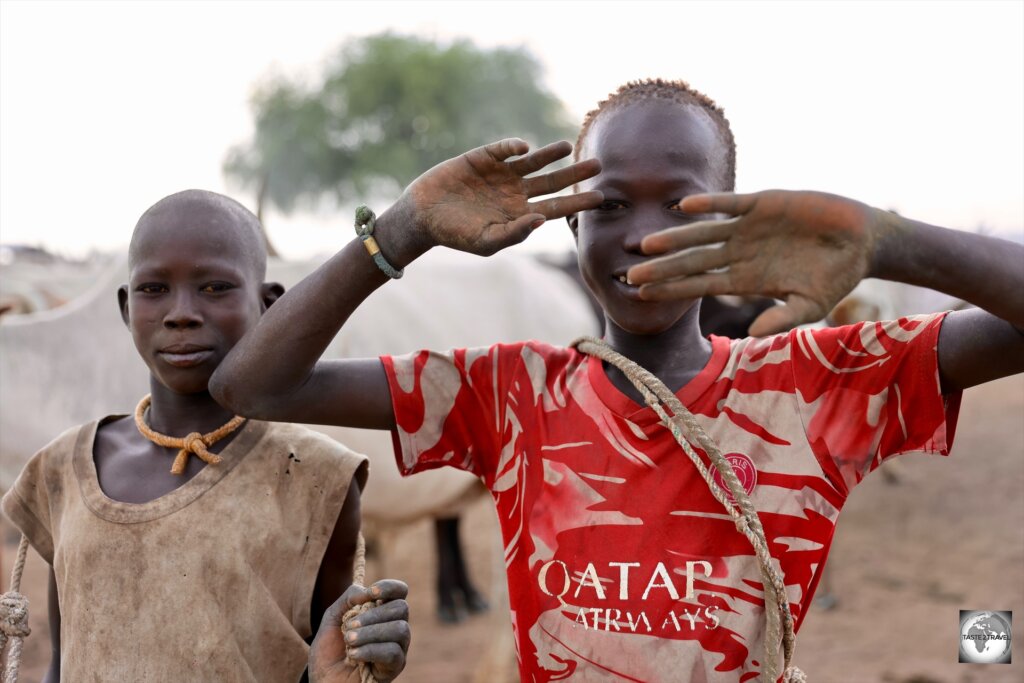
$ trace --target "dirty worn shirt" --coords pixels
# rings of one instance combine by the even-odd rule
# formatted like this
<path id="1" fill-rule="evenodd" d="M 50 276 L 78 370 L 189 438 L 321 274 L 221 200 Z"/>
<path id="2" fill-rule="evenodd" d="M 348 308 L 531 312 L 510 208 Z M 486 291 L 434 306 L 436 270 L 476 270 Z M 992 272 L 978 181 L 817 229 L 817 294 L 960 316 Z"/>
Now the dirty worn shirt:
<path id="1" fill-rule="evenodd" d="M 448 464 L 478 474 L 493 494 L 504 539 L 506 568 L 521 680 L 536 683 L 559 680 L 718 683 L 750 682 L 761 675 L 766 601 L 754 549 L 709 490 L 708 484 L 651 408 L 637 404 L 610 382 L 599 360 L 570 349 L 529 342 L 384 358 L 396 418 L 395 441 L 399 467 L 407 474 Z M 799 628 L 821 575 L 839 513 L 851 489 L 886 458 L 909 450 L 947 454 L 953 438 L 960 395 L 941 395 L 936 350 L 943 314 L 828 329 L 796 331 L 762 339 L 711 338 L 712 354 L 705 368 L 676 394 L 719 447 L 759 514 L 775 566 L 782 570 L 788 603 Z"/>
<path id="2" fill-rule="evenodd" d="M 145 504 L 123 503 L 108 498 L 99 487 L 92 449 L 100 420 L 67 431 L 34 455 L 1 503 L 5 513 L 55 571 L 61 617 L 61 675 L 67 681 L 166 681 L 271 682 L 298 681 L 307 663 L 311 600 L 319 568 L 353 476 L 365 485 L 367 460 L 323 435 L 299 426 L 249 420 L 220 454 L 223 462 L 205 468 L 178 489 Z"/>

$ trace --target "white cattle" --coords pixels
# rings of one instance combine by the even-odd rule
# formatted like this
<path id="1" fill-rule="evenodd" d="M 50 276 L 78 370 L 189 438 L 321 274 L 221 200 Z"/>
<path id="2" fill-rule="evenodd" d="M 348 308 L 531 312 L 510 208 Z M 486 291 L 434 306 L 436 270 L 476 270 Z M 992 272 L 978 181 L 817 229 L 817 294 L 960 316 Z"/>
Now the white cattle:
<path id="1" fill-rule="evenodd" d="M 402 281 L 384 286 L 360 307 L 326 352 L 327 357 L 368 357 L 430 348 L 442 350 L 455 346 L 474 346 L 529 338 L 564 344 L 580 334 L 594 334 L 596 323 L 584 294 L 567 276 L 526 256 L 503 254 L 487 259 L 437 249 L 411 266 Z M 148 391 L 148 375 L 119 316 L 116 303 L 116 287 L 127 279 L 123 260 L 106 267 L 101 277 L 70 303 L 57 309 L 0 318 L 0 492 L 10 486 L 29 456 L 68 427 L 109 413 L 130 413 L 141 396 Z M 363 501 L 364 516 L 370 523 L 399 523 L 450 511 L 478 486 L 476 479 L 447 467 L 406 479 L 400 478 L 393 460 L 390 436 L 386 432 L 316 427 L 371 459 L 371 479 Z M 289 287 L 313 270 L 321 259 L 298 262 L 270 262 L 268 277 Z"/>

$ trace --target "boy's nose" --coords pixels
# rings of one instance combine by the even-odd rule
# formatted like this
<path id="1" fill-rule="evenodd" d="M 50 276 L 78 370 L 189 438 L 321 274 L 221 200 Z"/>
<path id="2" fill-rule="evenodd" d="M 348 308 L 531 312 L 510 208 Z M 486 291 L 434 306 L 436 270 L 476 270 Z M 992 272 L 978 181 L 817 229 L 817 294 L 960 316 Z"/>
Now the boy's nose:
<path id="1" fill-rule="evenodd" d="M 635 254 L 642 254 L 640 246 L 644 237 L 673 225 L 655 211 L 636 212 L 628 227 L 624 240 L 623 247 L 627 252 Z"/>
<path id="2" fill-rule="evenodd" d="M 184 292 L 173 298 L 173 303 L 164 318 L 164 326 L 169 329 L 188 328 L 194 328 L 202 325 L 202 317 L 191 296 Z"/>

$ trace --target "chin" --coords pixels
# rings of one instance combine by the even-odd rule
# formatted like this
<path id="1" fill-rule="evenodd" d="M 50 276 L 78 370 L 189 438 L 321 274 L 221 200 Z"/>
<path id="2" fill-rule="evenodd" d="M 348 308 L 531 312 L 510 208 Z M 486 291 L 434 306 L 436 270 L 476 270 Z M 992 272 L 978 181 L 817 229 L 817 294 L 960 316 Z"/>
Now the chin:
<path id="1" fill-rule="evenodd" d="M 624 332 L 634 335 L 647 337 L 662 334 L 677 326 L 690 306 L 669 310 L 658 310 L 652 305 L 652 310 L 646 311 L 633 309 L 616 315 L 614 311 L 604 310 L 610 322 Z"/>
<path id="2" fill-rule="evenodd" d="M 195 373 L 171 373 L 163 372 L 159 373 L 153 372 L 152 376 L 169 391 L 175 394 L 185 396 L 207 392 L 211 373 L 207 372 Z"/>

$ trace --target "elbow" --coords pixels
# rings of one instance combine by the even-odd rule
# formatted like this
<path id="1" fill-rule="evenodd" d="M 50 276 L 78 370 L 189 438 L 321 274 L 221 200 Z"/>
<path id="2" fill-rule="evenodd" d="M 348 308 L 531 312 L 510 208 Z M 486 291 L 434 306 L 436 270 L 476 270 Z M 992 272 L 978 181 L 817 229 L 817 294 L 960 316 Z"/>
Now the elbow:
<path id="1" fill-rule="evenodd" d="M 212 375 L 208 384 L 208 389 L 212 397 L 222 406 L 244 417 L 251 417 L 255 407 L 243 398 L 249 393 L 239 389 L 238 383 L 234 379 L 231 372 L 227 371 L 223 363 Z"/>

